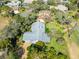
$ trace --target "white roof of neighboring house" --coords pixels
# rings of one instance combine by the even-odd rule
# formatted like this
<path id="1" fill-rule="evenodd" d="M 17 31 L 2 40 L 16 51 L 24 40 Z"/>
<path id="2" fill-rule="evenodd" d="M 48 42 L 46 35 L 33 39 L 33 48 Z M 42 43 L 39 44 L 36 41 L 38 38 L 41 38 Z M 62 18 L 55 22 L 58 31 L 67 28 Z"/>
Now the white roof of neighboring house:
<path id="1" fill-rule="evenodd" d="M 14 7 L 14 6 L 18 7 L 21 2 L 19 1 L 12 1 L 6 4 L 6 5 L 10 7 Z"/>
<path id="2" fill-rule="evenodd" d="M 32 3 L 33 0 L 24 0 L 24 3 Z"/>
<path id="3" fill-rule="evenodd" d="M 32 3 L 33 0 L 24 0 L 24 3 Z M 42 1 L 47 2 L 49 0 L 44 0 Z M 35 1 L 36 1 L 37 0 L 35 0 Z"/>
<path id="4" fill-rule="evenodd" d="M 64 12 L 69 10 L 68 9 L 66 6 L 62 5 L 58 5 L 58 6 L 54 8 Z"/>

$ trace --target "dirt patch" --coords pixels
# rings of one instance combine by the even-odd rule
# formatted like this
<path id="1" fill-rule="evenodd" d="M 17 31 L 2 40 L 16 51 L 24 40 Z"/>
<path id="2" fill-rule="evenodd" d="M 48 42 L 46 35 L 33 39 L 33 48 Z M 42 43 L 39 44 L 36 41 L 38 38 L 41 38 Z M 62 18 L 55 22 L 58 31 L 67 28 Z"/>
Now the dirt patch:
<path id="1" fill-rule="evenodd" d="M 69 44 L 70 43 L 67 44 L 70 56 L 70 59 L 79 59 L 79 48 L 76 43 L 72 42 Z"/>
<path id="2" fill-rule="evenodd" d="M 31 45 L 31 43 L 25 42 L 22 47 L 24 50 L 25 51 L 24 54 L 23 54 L 21 59 L 27 59 L 27 56 L 28 52 L 27 47 Z"/>
<path id="3" fill-rule="evenodd" d="M 67 39 L 70 39 L 66 37 L 66 39 L 65 40 L 67 45 L 68 51 L 70 58 L 71 59 L 79 59 L 79 46 L 74 42 L 70 40 Z"/>
<path id="4" fill-rule="evenodd" d="M 9 23 L 10 18 L 8 17 L 6 17 L 0 16 L 0 29 L 1 31 L 4 27 L 5 29 L 5 25 L 6 27 Z"/>

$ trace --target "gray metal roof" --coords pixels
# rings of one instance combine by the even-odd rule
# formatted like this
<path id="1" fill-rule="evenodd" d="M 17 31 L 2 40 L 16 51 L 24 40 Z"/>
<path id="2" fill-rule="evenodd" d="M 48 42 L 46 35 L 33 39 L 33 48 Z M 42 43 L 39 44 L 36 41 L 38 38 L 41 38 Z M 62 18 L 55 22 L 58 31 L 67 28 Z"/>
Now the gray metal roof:
<path id="1" fill-rule="evenodd" d="M 32 32 L 38 33 L 41 32 L 39 33 L 45 32 L 45 24 L 41 22 L 37 21 L 38 22 L 33 23 L 31 28 Z"/>
<path id="2" fill-rule="evenodd" d="M 36 41 L 37 41 L 50 42 L 50 38 L 45 32 L 45 24 L 41 22 L 37 21 L 38 22 L 33 23 L 31 28 L 32 32 L 25 32 L 23 36 L 23 40 L 27 42 L 36 43 Z"/>

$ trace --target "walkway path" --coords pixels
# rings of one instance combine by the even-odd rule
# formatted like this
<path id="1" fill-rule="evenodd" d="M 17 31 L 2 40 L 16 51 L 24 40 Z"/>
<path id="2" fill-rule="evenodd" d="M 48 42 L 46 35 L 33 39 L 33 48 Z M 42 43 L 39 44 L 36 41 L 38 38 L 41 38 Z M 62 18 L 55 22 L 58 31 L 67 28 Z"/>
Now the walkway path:
<path id="1" fill-rule="evenodd" d="M 65 40 L 67 44 L 68 50 L 70 57 L 70 59 L 79 59 L 79 47 L 76 43 L 69 40 L 68 39 L 67 37 Z"/>
<path id="2" fill-rule="evenodd" d="M 79 48 L 76 43 L 72 42 L 71 43 L 67 43 L 68 49 L 70 55 L 70 59 L 79 59 Z"/>
<path id="3" fill-rule="evenodd" d="M 0 29 L 1 31 L 4 27 L 5 29 L 6 24 L 7 26 L 9 22 L 9 18 L 8 17 L 4 17 L 0 16 Z"/>
<path id="4" fill-rule="evenodd" d="M 28 54 L 27 47 L 31 45 L 31 44 L 26 42 L 26 43 L 23 44 L 22 48 L 24 49 L 25 53 L 23 54 L 21 59 L 26 59 L 27 57 L 27 52 Z"/>

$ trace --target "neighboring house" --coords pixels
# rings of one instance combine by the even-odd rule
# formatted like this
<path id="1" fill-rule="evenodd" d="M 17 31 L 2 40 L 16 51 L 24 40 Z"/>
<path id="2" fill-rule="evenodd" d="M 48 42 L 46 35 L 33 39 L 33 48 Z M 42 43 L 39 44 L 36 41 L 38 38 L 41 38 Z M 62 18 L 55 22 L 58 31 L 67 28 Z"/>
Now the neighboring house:
<path id="1" fill-rule="evenodd" d="M 15 14 L 19 13 L 19 9 L 18 11 L 19 7 L 19 4 L 20 6 L 21 2 L 17 0 L 12 0 L 14 1 L 11 1 L 8 3 L 6 5 L 13 9 Z"/>
<path id="2" fill-rule="evenodd" d="M 7 6 L 12 7 L 20 7 L 18 6 L 22 3 L 20 1 L 14 0 L 16 1 L 12 1 L 6 4 Z"/>
<path id="3" fill-rule="evenodd" d="M 56 6 L 50 6 L 50 9 L 54 9 L 64 12 L 64 13 L 68 11 L 68 8 L 65 6 L 61 4 L 60 4 Z"/>
<path id="4" fill-rule="evenodd" d="M 63 12 L 67 12 L 68 10 L 69 9 L 65 6 L 63 5 L 59 5 L 54 8 Z"/>
<path id="5" fill-rule="evenodd" d="M 31 28 L 32 32 L 25 32 L 23 36 L 23 40 L 26 42 L 36 43 L 38 41 L 42 41 L 46 43 L 50 42 L 50 38 L 45 32 L 45 24 L 39 21 L 38 21 L 34 23 L 33 23 Z"/>
<path id="6" fill-rule="evenodd" d="M 24 3 L 32 3 L 33 0 L 24 0 Z"/>
<path id="7" fill-rule="evenodd" d="M 66 0 L 56 0 L 56 3 L 68 3 L 70 1 Z"/>
<path id="8" fill-rule="evenodd" d="M 36 0 L 24 0 L 24 3 L 32 3 L 34 1 L 38 1 Z M 47 3 L 47 0 L 42 0 L 46 3 Z"/>
<path id="9" fill-rule="evenodd" d="M 38 18 L 38 20 L 43 22 L 48 21 L 52 20 L 51 19 L 51 12 L 48 10 L 41 10 L 43 11 L 39 11 Z"/>

